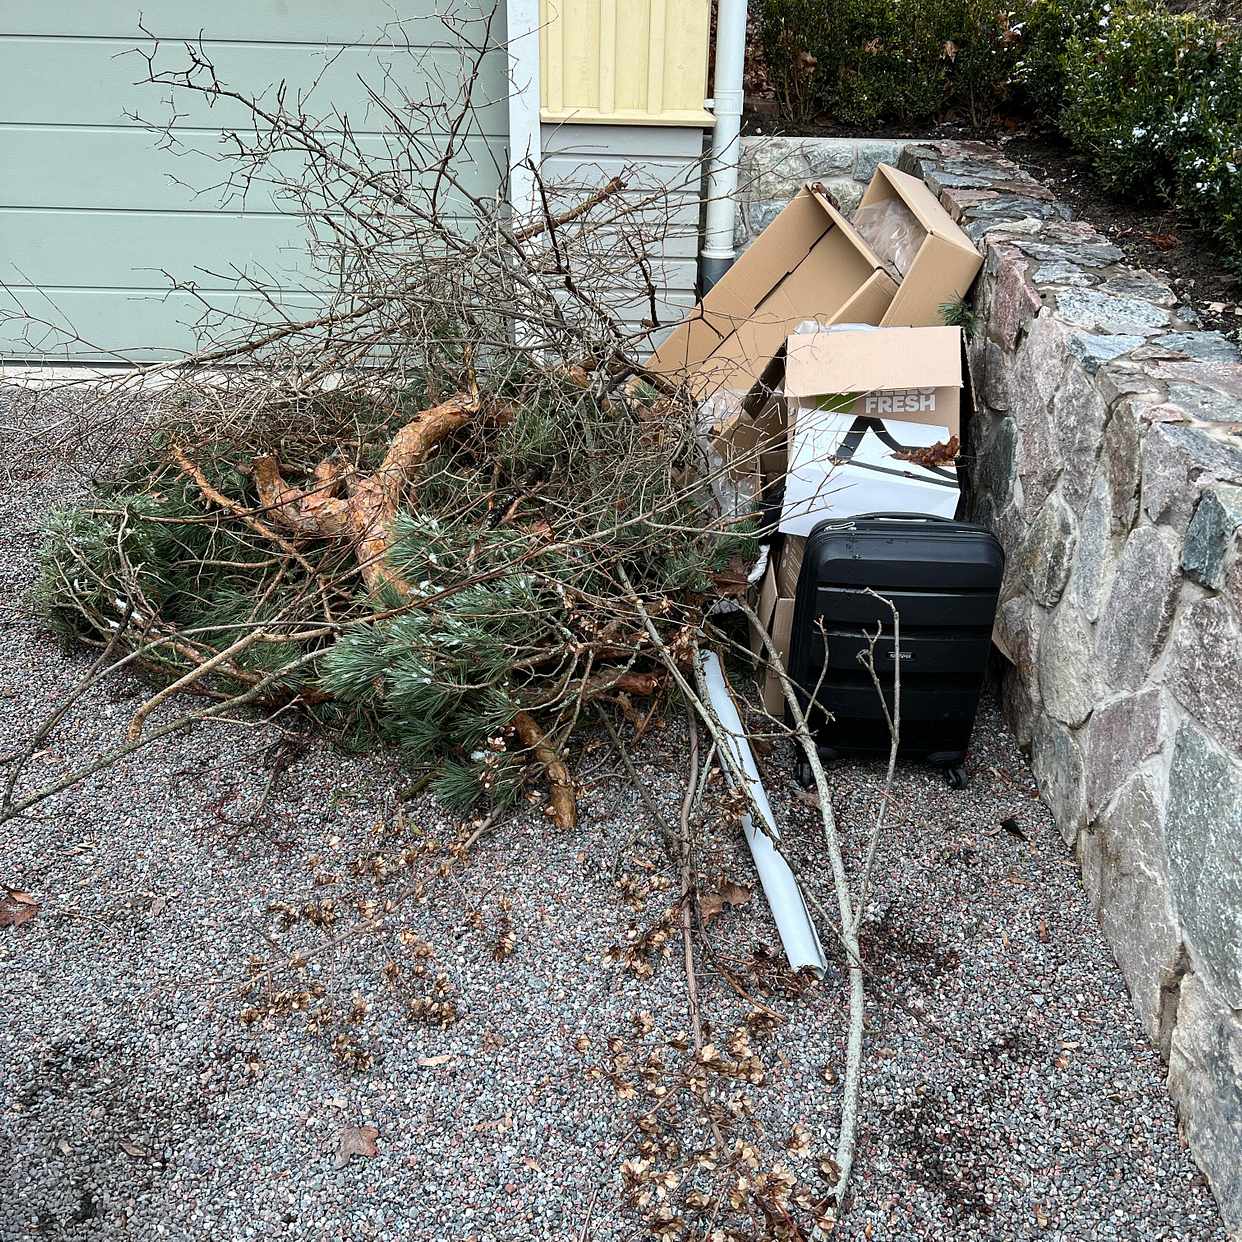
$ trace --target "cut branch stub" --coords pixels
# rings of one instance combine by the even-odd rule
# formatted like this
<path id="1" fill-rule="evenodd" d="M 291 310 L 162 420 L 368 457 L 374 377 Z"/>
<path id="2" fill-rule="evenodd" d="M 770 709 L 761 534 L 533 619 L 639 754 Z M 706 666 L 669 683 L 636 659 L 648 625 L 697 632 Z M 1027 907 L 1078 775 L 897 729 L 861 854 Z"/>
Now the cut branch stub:
<path id="1" fill-rule="evenodd" d="M 542 764 L 550 787 L 549 810 L 553 820 L 559 828 L 570 829 L 576 825 L 576 796 L 572 779 L 566 764 L 533 717 L 527 711 L 519 711 L 512 721 L 521 742 L 532 751 L 537 761 Z"/>

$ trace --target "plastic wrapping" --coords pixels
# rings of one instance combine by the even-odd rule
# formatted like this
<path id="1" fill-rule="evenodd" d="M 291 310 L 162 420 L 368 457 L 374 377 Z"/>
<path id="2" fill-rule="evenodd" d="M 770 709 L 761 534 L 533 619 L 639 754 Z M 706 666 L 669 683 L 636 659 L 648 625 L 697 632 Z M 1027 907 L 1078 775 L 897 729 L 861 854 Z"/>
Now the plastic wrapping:
<path id="1" fill-rule="evenodd" d="M 733 418 L 741 415 L 744 393 L 731 390 L 720 390 L 699 405 L 698 433 L 699 445 L 705 457 L 713 492 L 724 518 L 733 518 L 756 512 L 760 506 L 760 479 L 753 469 L 738 469 L 736 461 L 731 458 L 728 445 L 722 441 L 719 434 Z"/>
<path id="2" fill-rule="evenodd" d="M 860 207 L 856 212 L 852 221 L 856 231 L 879 258 L 893 266 L 902 278 L 907 274 L 926 235 L 926 231 L 906 204 L 899 199 L 888 199 Z"/>

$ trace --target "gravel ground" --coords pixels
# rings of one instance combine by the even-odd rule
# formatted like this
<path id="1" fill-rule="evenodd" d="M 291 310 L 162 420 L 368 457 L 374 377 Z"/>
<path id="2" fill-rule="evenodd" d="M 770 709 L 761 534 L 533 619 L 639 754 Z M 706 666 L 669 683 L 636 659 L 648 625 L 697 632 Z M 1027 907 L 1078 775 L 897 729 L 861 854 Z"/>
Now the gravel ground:
<path id="1" fill-rule="evenodd" d="M 279 781 L 256 823 L 272 727 L 238 722 L 208 725 L 95 778 L 2 830 L 0 879 L 43 903 L 26 927 L 0 929 L 4 1016 L 0 1037 L 0 1239 L 188 1238 L 632 1239 L 649 1236 L 643 1216 L 623 1204 L 618 1164 L 638 1151 L 633 1121 L 655 1098 L 610 1082 L 615 1047 L 640 1061 L 688 1024 L 680 945 L 644 979 L 606 960 L 606 951 L 668 907 L 674 877 L 639 801 L 601 738 L 575 760 L 584 788 L 580 829 L 559 834 L 530 806 L 486 834 L 463 861 L 440 849 L 461 829 L 427 800 L 393 809 L 400 775 L 386 757 L 354 759 L 315 744 Z M 864 946 L 871 977 L 864 1108 L 852 1209 L 837 1236 L 852 1238 L 1224 1239 L 1212 1198 L 1179 1139 L 1158 1056 L 1147 1046 L 1067 851 L 991 701 L 978 720 L 971 789 L 954 793 L 929 771 L 902 765 Z M 842 1055 L 845 995 L 839 975 L 795 998 L 755 947 L 778 943 L 761 898 L 711 922 L 712 958 L 699 964 L 702 1013 L 721 1045 L 749 1008 L 721 980 L 726 964 L 785 1019 L 755 1043 L 767 1081 L 731 1090 L 764 1168 L 780 1158 L 806 1183 L 834 1142 Z M 3 644 L 0 648 L 0 756 L 17 748 L 87 664 L 45 635 L 22 601 L 44 513 L 79 487 L 67 474 L 25 472 L 0 497 Z M 31 781 L 51 778 L 118 735 L 145 690 L 130 680 L 101 688 L 65 721 L 32 765 Z M 824 901 L 832 897 L 814 810 L 796 799 L 781 746 L 765 760 L 791 853 Z M 638 758 L 651 795 L 674 819 L 686 766 L 684 731 L 672 720 L 646 742 Z M 879 796 L 881 766 L 853 763 L 830 773 L 853 862 Z M 722 822 L 707 830 L 700 872 L 754 883 L 747 854 Z M 294 1004 L 310 990 L 348 1021 L 317 1034 Z M 337 1161 L 344 1126 L 373 1126 L 376 1154 Z M 455 1004 L 459 1019 L 445 1028 L 406 1017 L 412 999 Z M 268 907 L 335 904 L 336 923 L 285 922 Z M 674 1130 L 681 1094 L 662 1113 L 688 1151 L 702 1136 L 697 1118 Z M 807 1127 L 811 1160 L 783 1151 L 796 1124 Z M 410 857 L 385 884 L 375 873 L 402 850 Z M 349 930 L 379 912 L 385 927 L 367 935 Z M 14 402 L 0 404 L 0 425 L 20 422 Z M 253 968 L 260 972 L 250 996 L 236 995 Z M 496 958 L 508 920 L 514 950 Z M 665 1047 L 668 1081 L 681 1054 Z"/>

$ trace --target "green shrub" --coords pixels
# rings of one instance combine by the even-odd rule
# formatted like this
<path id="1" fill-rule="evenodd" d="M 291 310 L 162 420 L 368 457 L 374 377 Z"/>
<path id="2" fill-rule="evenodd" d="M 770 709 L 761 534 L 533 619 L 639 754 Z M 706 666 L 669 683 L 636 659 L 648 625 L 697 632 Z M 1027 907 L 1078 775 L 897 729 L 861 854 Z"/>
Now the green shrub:
<path id="1" fill-rule="evenodd" d="M 1018 88 L 1029 110 L 1039 122 L 1054 128 L 1059 125 L 1066 92 L 1066 53 L 1069 40 L 1091 35 L 1113 10 L 1108 0 L 1031 0 L 1027 7 L 1021 29 L 1021 55 L 1015 67 L 1013 85 Z"/>
<path id="2" fill-rule="evenodd" d="M 865 126 L 886 122 L 913 124 L 936 117 L 957 103 L 967 107 L 977 123 L 983 123 L 1003 98 L 1018 58 L 1020 15 L 1029 0 L 765 0 L 758 8 L 760 38 L 779 104 L 789 120 L 805 120 L 821 114 L 834 124 Z"/>
<path id="3" fill-rule="evenodd" d="M 1060 125 L 1072 143 L 1088 154 L 1104 186 L 1115 193 L 1147 188 L 1159 193 L 1171 190 L 1184 136 L 1175 121 L 1193 109 L 1223 68 L 1220 43 L 1224 28 L 1190 14 L 1179 15 L 1137 6 L 1104 15 L 1094 35 L 1070 37 L 1066 52 L 1066 96 Z"/>
<path id="4" fill-rule="evenodd" d="M 966 109 L 974 126 L 983 126 L 990 121 L 997 107 L 1007 102 L 1012 92 L 1012 83 L 1020 63 L 1023 31 L 1029 7 L 1026 3 L 1002 4 L 995 0 L 962 0 L 955 53 L 952 58 L 953 101 Z"/>
<path id="5" fill-rule="evenodd" d="M 1242 274 L 1242 42 L 1236 41 L 1222 46 L 1216 72 L 1206 79 L 1199 93 L 1185 109 L 1173 117 L 1171 144 L 1175 151 L 1175 197 L 1182 207 L 1202 229 L 1216 236 L 1222 244 L 1227 262 Z"/>

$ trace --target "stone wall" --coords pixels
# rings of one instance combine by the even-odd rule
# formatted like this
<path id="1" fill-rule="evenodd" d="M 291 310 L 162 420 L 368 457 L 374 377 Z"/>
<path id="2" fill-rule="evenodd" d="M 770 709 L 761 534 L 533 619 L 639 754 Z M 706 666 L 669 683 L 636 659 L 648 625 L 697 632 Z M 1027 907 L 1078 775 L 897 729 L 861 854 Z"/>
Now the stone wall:
<path id="1" fill-rule="evenodd" d="M 743 251 L 807 181 L 821 181 L 848 215 L 854 211 L 879 162 L 895 164 L 904 148 L 914 139 L 883 139 L 772 137 L 743 137 L 739 169 L 738 207 L 735 226 L 735 246 Z"/>
<path id="2" fill-rule="evenodd" d="M 1169 1084 L 1193 1151 L 1210 1180 L 1229 1227 L 1242 1227 L 1242 554 L 1242 357 L 1219 333 L 1202 331 L 1162 280 L 1122 263 L 1122 253 L 1017 167 L 980 143 L 907 145 L 899 166 L 924 178 L 986 256 L 974 298 L 979 320 L 970 337 L 977 410 L 966 449 L 973 463 L 975 517 L 999 533 L 1009 557 L 997 636 L 1013 663 L 1004 688 L 1008 717 L 1030 754 L 1041 791 L 1081 864 L 1083 879 L 1148 1033 L 1169 1060 Z"/>

